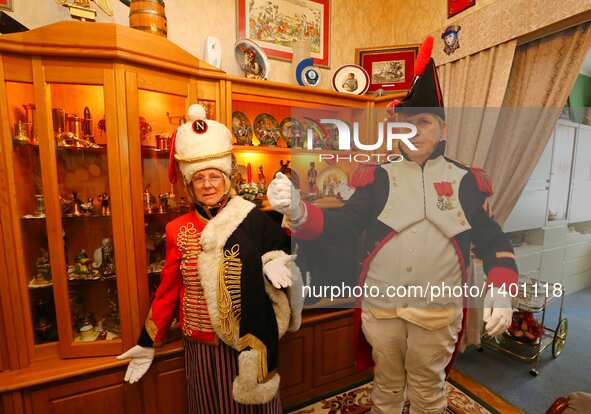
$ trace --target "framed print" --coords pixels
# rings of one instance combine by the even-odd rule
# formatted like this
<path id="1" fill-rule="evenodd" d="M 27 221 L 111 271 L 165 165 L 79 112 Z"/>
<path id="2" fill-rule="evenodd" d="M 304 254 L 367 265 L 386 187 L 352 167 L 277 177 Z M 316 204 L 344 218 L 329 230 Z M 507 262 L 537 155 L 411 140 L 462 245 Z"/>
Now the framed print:
<path id="1" fill-rule="evenodd" d="M 14 11 L 13 10 L 13 6 L 12 4 L 13 0 L 0 0 L 0 10 Z"/>
<path id="2" fill-rule="evenodd" d="M 237 16 L 238 38 L 246 38 L 254 41 L 263 48 L 268 57 L 287 61 L 291 60 L 293 54 L 292 45 L 293 41 L 303 38 L 310 39 L 310 52 L 316 66 L 329 67 L 330 0 L 237 0 Z"/>
<path id="3" fill-rule="evenodd" d="M 356 63 L 365 69 L 369 75 L 370 83 L 367 93 L 377 92 L 381 88 L 385 93 L 392 92 L 405 92 L 409 90 L 412 84 L 414 77 L 414 65 L 418 51 L 419 45 L 407 45 L 403 46 L 389 46 L 370 48 L 356 49 Z"/>
<path id="4" fill-rule="evenodd" d="M 465 10 L 470 7 L 474 6 L 476 2 L 476 0 L 448 0 L 447 5 L 448 3 L 448 18 L 449 18 Z"/>

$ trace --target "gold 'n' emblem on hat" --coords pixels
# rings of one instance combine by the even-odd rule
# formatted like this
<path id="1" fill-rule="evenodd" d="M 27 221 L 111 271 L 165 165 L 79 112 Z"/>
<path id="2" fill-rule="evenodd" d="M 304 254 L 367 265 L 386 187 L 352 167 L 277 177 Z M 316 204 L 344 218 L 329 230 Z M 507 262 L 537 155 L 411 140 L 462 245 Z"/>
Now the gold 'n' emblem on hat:
<path id="1" fill-rule="evenodd" d="M 207 122 L 205 120 L 197 119 L 199 120 L 195 120 L 192 124 L 192 128 L 194 132 L 198 134 L 202 134 L 206 132 L 208 128 Z"/>

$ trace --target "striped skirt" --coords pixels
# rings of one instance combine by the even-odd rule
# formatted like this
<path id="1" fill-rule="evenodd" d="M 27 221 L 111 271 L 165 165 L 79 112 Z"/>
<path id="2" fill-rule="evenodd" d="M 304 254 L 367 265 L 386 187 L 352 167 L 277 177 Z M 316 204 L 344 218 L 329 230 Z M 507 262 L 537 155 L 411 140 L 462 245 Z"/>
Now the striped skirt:
<path id="1" fill-rule="evenodd" d="M 235 402 L 232 396 L 232 383 L 238 372 L 238 352 L 222 342 L 217 346 L 212 346 L 201 343 L 185 340 L 184 344 L 185 352 L 185 365 L 187 385 L 187 414 L 282 414 L 279 392 L 270 402 L 260 405 L 245 405 Z"/>

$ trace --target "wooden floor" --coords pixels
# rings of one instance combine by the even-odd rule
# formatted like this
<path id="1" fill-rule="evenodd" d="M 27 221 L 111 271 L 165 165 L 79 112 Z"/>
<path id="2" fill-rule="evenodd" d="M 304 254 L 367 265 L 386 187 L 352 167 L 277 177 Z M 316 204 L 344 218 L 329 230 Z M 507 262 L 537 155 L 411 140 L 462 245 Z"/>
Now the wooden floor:
<path id="1" fill-rule="evenodd" d="M 469 377 L 455 370 L 452 370 L 449 377 L 452 381 L 472 394 L 499 412 L 505 414 L 525 414 L 525 412 L 518 408 L 510 404 L 494 393 L 482 385 L 476 382 Z"/>

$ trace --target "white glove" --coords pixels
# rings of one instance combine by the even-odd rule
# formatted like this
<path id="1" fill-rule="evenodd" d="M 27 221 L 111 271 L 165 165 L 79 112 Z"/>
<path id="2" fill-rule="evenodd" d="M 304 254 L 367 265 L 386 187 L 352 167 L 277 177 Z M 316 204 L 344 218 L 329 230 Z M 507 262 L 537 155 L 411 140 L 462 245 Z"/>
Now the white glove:
<path id="1" fill-rule="evenodd" d="M 301 200 L 299 192 L 293 185 L 289 178 L 279 171 L 276 176 L 269 185 L 267 191 L 267 197 L 272 208 L 276 211 L 286 215 L 289 220 L 293 222 L 298 222 L 304 214 L 301 204 Z"/>
<path id="2" fill-rule="evenodd" d="M 269 261 L 262 267 L 265 274 L 274 287 L 278 289 L 288 287 L 292 285 L 291 271 L 288 266 L 289 262 L 296 259 L 297 255 L 285 255 Z"/>
<path id="3" fill-rule="evenodd" d="M 501 293 L 498 288 L 489 288 L 486 296 L 484 300 L 484 307 L 483 318 L 487 335 L 492 337 L 500 335 L 508 329 L 512 321 L 512 312 L 513 314 L 511 297 L 506 293 Z"/>
<path id="4" fill-rule="evenodd" d="M 583 392 L 573 392 L 567 396 L 568 400 L 568 408 L 563 412 L 565 414 L 591 413 L 591 394 Z"/>
<path id="5" fill-rule="evenodd" d="M 116 357 L 117 360 L 131 359 L 126 372 L 124 380 L 132 384 L 140 380 L 140 379 L 148 370 L 151 365 L 154 358 L 154 348 L 150 347 L 144 347 L 137 345 L 128 350 L 124 353 Z"/>

